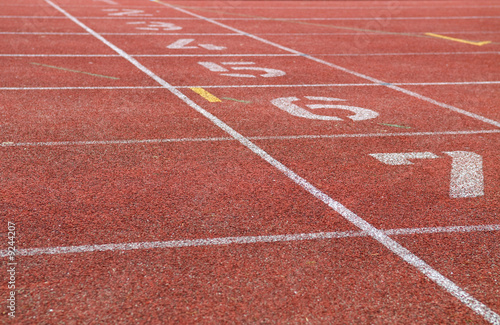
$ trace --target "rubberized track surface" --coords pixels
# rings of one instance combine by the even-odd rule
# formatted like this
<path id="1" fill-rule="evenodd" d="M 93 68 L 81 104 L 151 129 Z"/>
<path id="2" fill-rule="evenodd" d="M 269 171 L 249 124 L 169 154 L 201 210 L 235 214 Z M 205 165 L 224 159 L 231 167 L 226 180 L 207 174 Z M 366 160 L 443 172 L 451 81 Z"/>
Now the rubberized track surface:
<path id="1" fill-rule="evenodd" d="M 22 0 L 14 3 L 0 0 L 0 128 L 1 302 L 0 322 L 16 324 L 169 324 L 271 323 L 284 324 L 401 323 L 500 324 L 500 91 L 500 5 L 495 1 L 250 1 Z"/>

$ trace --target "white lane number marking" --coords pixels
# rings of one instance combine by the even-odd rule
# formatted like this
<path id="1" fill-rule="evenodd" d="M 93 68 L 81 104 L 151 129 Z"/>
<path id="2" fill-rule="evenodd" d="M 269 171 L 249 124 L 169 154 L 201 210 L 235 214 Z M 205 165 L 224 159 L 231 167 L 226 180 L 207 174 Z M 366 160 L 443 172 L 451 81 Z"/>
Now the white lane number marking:
<path id="1" fill-rule="evenodd" d="M 309 119 L 331 121 L 343 121 L 343 119 L 336 116 L 322 115 L 316 114 L 293 103 L 300 100 L 298 97 L 282 97 L 271 100 L 271 103 L 282 110 L 294 116 Z M 324 109 L 326 108 L 331 109 L 346 110 L 355 114 L 348 116 L 348 118 L 354 121 L 361 121 L 376 118 L 379 114 L 376 112 L 369 109 L 358 107 L 339 104 L 319 103 L 321 104 L 306 104 L 308 108 L 313 110 L 318 109 Z M 328 97 L 305 96 L 308 100 L 324 102 L 343 102 L 347 100 L 341 99 Z"/>
<path id="2" fill-rule="evenodd" d="M 444 153 L 452 158 L 450 179 L 449 196 L 452 198 L 470 198 L 484 196 L 484 181 L 482 165 L 482 156 L 473 152 L 463 151 L 450 151 Z M 430 152 L 411 152 L 407 153 L 380 153 L 368 154 L 385 164 L 397 166 L 400 165 L 408 165 L 413 164 L 409 159 L 435 159 L 440 157 Z"/>
<path id="3" fill-rule="evenodd" d="M 128 26 L 129 25 L 137 26 L 135 28 L 139 30 L 160 31 L 173 31 L 180 30 L 183 28 L 172 23 L 164 22 L 155 22 L 153 21 L 149 22 L 141 21 L 139 22 L 127 22 Z"/>
<path id="4" fill-rule="evenodd" d="M 239 71 L 244 70 L 264 72 L 258 75 L 258 76 L 267 78 L 273 77 L 277 77 L 287 75 L 284 71 L 276 69 L 256 67 L 254 62 L 223 62 L 219 64 L 212 62 L 197 62 L 202 66 L 213 72 L 230 72 L 230 70 L 234 70 Z M 243 78 L 256 78 L 257 76 L 252 74 L 228 73 L 220 73 L 220 75 Z"/>
<path id="5" fill-rule="evenodd" d="M 200 47 L 204 48 L 208 50 L 223 50 L 227 48 L 223 46 L 218 46 L 211 44 L 205 44 L 191 45 L 187 45 L 195 41 L 194 39 L 180 39 L 167 46 L 167 48 L 172 49 L 197 49 Z"/>

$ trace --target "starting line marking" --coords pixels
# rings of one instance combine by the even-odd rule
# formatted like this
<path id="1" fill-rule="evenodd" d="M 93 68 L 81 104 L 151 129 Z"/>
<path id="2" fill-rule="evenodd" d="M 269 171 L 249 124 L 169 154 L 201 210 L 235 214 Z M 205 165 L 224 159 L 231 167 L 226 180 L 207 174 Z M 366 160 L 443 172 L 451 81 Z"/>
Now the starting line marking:
<path id="1" fill-rule="evenodd" d="M 16 255 L 21 256 L 26 256 L 66 254 L 112 251 L 142 250 L 147 249 L 172 248 L 211 246 L 218 246 L 236 244 L 247 244 L 264 243 L 285 242 L 334 239 L 360 237 L 368 237 L 371 235 L 364 231 L 347 231 L 343 232 L 330 232 L 308 233 L 281 235 L 255 236 L 210 238 L 206 239 L 178 240 L 150 242 L 143 242 L 116 244 L 87 245 L 75 246 L 19 249 L 16 250 Z M 432 227 L 424 228 L 404 228 L 384 230 L 379 230 L 388 236 L 396 236 L 430 234 L 482 232 L 487 232 L 500 231 L 500 224 L 494 224 L 492 225 L 466 226 Z M 8 250 L 0 250 L 0 257 L 4 257 L 8 256 Z"/>
<path id="2" fill-rule="evenodd" d="M 424 34 L 429 36 L 443 39 L 457 42 L 469 44 L 479 46 L 481 46 L 492 43 L 491 41 L 486 41 L 476 42 L 460 39 L 442 35 L 431 33 L 426 33 Z"/>
<path id="3" fill-rule="evenodd" d="M 222 102 L 220 99 L 215 96 L 204 89 L 203 88 L 195 87 L 191 87 L 193 88 L 189 88 L 193 91 L 210 102 Z"/>

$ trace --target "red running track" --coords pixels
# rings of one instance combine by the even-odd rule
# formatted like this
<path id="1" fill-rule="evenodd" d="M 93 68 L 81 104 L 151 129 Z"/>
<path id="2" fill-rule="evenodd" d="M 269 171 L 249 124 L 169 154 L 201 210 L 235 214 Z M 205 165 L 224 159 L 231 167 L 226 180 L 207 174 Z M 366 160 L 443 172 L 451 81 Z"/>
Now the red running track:
<path id="1" fill-rule="evenodd" d="M 0 115 L 1 283 L 0 322 L 16 324 L 163 324 L 276 323 L 280 324 L 383 323 L 500 323 L 500 176 L 500 117 L 498 113 L 500 70 L 498 62 L 500 7 L 495 1 L 342 1 L 255 1 L 23 0 L 15 3 L 1 2 L 0 31 Z"/>

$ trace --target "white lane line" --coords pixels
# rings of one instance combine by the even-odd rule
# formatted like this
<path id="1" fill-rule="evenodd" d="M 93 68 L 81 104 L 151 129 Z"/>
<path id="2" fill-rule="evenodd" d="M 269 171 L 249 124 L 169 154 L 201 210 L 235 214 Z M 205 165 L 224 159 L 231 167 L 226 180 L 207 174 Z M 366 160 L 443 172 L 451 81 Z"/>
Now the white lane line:
<path id="1" fill-rule="evenodd" d="M 142 242 L 114 244 L 68 246 L 38 248 L 16 249 L 16 256 L 30 256 L 84 253 L 108 251 L 121 251 L 151 249 L 180 248 L 185 247 L 214 246 L 222 246 L 238 244 L 272 243 L 281 242 L 307 241 L 362 237 L 370 236 L 364 231 L 346 231 L 342 232 L 331 232 L 309 233 L 278 235 L 252 236 L 212 238 L 202 239 L 180 240 L 149 242 Z M 494 224 L 492 225 L 466 226 L 432 227 L 426 228 L 407 228 L 380 230 L 388 236 L 399 236 L 431 234 L 456 233 L 487 232 L 500 231 L 500 225 Z M 0 257 L 5 257 L 9 254 L 7 250 L 0 250 Z"/>
<path id="2" fill-rule="evenodd" d="M 132 57 L 296 57 L 300 55 L 294 54 L 131 54 Z M 116 54 L 111 55 L 105 54 L 0 54 L 0 57 L 122 57 Z"/>
<path id="3" fill-rule="evenodd" d="M 307 18 L 302 18 L 298 17 L 294 18 L 254 17 L 208 17 L 208 19 L 219 21 L 251 21 L 274 20 L 305 21 L 377 21 L 381 19 L 375 17 L 343 17 Z M 428 16 L 424 17 L 385 17 L 381 20 L 461 20 L 471 20 L 496 19 L 500 19 L 500 16 L 459 16 L 455 17 L 449 16 L 431 17 Z M 126 17 L 89 16 L 76 16 L 77 19 L 96 20 L 136 20 L 140 19 L 157 20 L 196 20 L 196 18 L 184 17 L 132 17 L 134 16 Z M 67 19 L 63 16 L 18 16 L 2 15 L 0 19 Z"/>
<path id="4" fill-rule="evenodd" d="M 313 56 L 354 56 L 352 57 L 359 56 L 408 56 L 431 55 L 437 56 L 442 55 L 475 55 L 494 54 L 498 55 L 500 52 L 496 51 L 477 51 L 475 52 L 423 52 L 401 53 L 341 53 L 335 54 L 337 53 L 319 54 L 310 54 Z"/>
<path id="5" fill-rule="evenodd" d="M 0 35 L 47 35 L 66 36 L 72 36 L 76 35 L 83 36 L 88 36 L 88 33 L 76 33 L 58 32 L 0 32 Z"/>
<path id="6" fill-rule="evenodd" d="M 211 121 L 213 123 L 281 172 L 298 185 L 341 215 L 347 220 L 360 229 L 411 265 L 415 267 L 423 274 L 443 288 L 477 313 L 481 315 L 489 321 L 500 323 L 500 316 L 495 313 L 482 303 L 466 292 L 414 254 L 392 239 L 383 232 L 373 226 L 338 202 L 334 200 L 280 162 L 218 118 L 201 107 L 174 87 L 141 64 L 128 54 L 82 23 L 77 19 L 49 0 L 44 0 L 49 4 L 66 16 L 72 21 L 97 38 L 135 66 L 167 89 L 188 105 Z M 167 6 L 179 11 L 195 15 L 187 11 L 168 5 Z"/>
<path id="7" fill-rule="evenodd" d="M 155 143 L 186 142 L 230 141 L 236 141 L 236 139 L 229 137 L 209 137 L 205 138 L 177 138 L 155 139 L 134 139 L 112 140 L 69 141 L 39 142 L 0 142 L 0 147 L 32 147 L 55 146 L 75 146 L 98 145 L 136 144 Z M 388 133 L 347 134 L 315 135 L 300 135 L 278 136 L 248 136 L 248 140 L 284 140 L 317 139 L 355 138 L 390 137 L 432 136 L 438 136 L 449 135 L 447 136 L 462 135 L 493 134 L 500 133 L 500 130 L 493 130 L 461 131 L 414 132 Z M 165 87 L 156 87 L 163 89 Z"/>
<path id="8" fill-rule="evenodd" d="M 385 17 L 381 19 L 376 17 L 337 17 L 315 18 L 308 17 L 306 18 L 284 18 L 262 17 L 214 17 L 216 18 L 206 17 L 218 21 L 239 21 L 272 20 L 277 20 L 304 21 L 352 21 L 350 20 L 359 21 L 376 21 L 383 20 L 381 21 L 392 20 L 454 20 L 495 19 L 499 19 L 500 16 L 464 16 L 450 17 L 443 16 L 439 17 Z"/>
<path id="9" fill-rule="evenodd" d="M 340 66 L 312 56 L 284 46 L 249 33 L 240 30 L 214 20 L 165 3 L 159 3 L 168 7 L 219 26 L 248 37 L 257 40 L 261 42 L 275 47 L 290 53 L 301 55 L 311 60 L 358 77 L 378 84 L 382 84 L 389 88 L 406 94 L 424 101 L 426 101 L 440 107 L 448 109 L 455 112 L 481 121 L 495 126 L 500 128 L 500 122 L 479 115 L 435 100 L 430 98 L 383 81 L 377 79 L 369 76 Z"/>
<path id="10" fill-rule="evenodd" d="M 175 36 L 183 35 L 187 35 L 210 36 L 241 36 L 240 34 L 234 33 L 159 33 L 161 32 L 153 33 L 144 33 L 99 33 L 102 35 L 107 35 L 130 36 L 166 36 L 177 35 Z M 0 35 L 51 35 L 72 36 L 77 35 L 86 36 L 90 35 L 87 33 L 75 33 L 53 32 L 0 32 Z"/>
<path id="11" fill-rule="evenodd" d="M 362 83 L 357 84 L 301 84 L 255 85 L 218 85 L 174 86 L 172 87 L 179 89 L 202 88 L 290 88 L 313 87 L 377 87 L 386 86 L 386 84 Z M 107 89 L 111 90 L 116 89 L 116 90 L 125 89 L 152 89 L 165 88 L 161 86 L 117 86 L 113 87 L 99 86 L 94 87 L 0 87 L 0 91 L 3 90 L 90 90 Z M 473 85 L 495 85 L 500 84 L 500 81 L 473 81 L 469 82 L 434 82 L 412 83 L 392 83 L 396 86 L 406 85 L 413 86 L 424 86 Z"/>
<path id="12" fill-rule="evenodd" d="M 136 33 L 132 32 L 124 33 L 102 32 L 101 35 L 143 36 L 168 36 L 172 35 L 179 36 L 186 35 L 209 36 L 241 36 L 241 34 L 235 33 L 166 33 L 158 32 L 150 33 L 138 32 Z M 333 32 L 329 33 L 255 33 L 255 35 L 282 36 L 315 36 L 338 35 L 365 35 L 370 32 Z M 0 35 L 41 35 L 72 36 L 77 35 L 84 36 L 88 36 L 88 33 L 68 32 L 27 32 L 5 31 L 0 33 Z M 455 31 L 457 32 L 449 31 L 431 31 L 431 33 L 440 34 L 499 34 L 500 31 Z M 387 36 L 387 34 L 375 33 L 370 33 L 370 36 Z M 417 31 L 413 31 L 413 33 L 417 33 Z"/>
<path id="13" fill-rule="evenodd" d="M 318 36 L 339 35 L 361 35 L 366 36 L 367 33 L 370 36 L 385 36 L 389 35 L 375 32 L 364 31 L 362 32 L 336 32 L 314 33 L 293 33 L 295 32 L 287 33 L 253 33 L 256 35 L 279 36 Z M 430 33 L 441 34 L 496 34 L 500 33 L 500 31 L 460 31 L 456 32 L 450 31 L 433 31 Z M 421 31 L 406 31 L 409 33 L 424 33 Z"/>
<path id="14" fill-rule="evenodd" d="M 0 54 L 0 57 L 119 57 L 121 56 L 115 54 L 111 55 L 103 54 Z"/>
<path id="15" fill-rule="evenodd" d="M 390 9 L 394 5 L 390 3 L 386 6 L 360 6 L 356 7 L 332 6 L 324 7 L 326 6 L 295 6 L 297 7 L 291 6 L 284 7 L 280 6 L 266 7 L 244 6 L 242 2 L 239 2 L 237 6 L 205 6 L 201 7 L 197 6 L 190 6 L 186 9 L 202 9 L 206 8 L 229 9 L 238 9 L 242 10 L 251 9 L 288 9 L 292 10 L 303 9 L 330 9 L 334 10 L 345 9 L 363 10 L 372 9 Z M 479 9 L 498 8 L 500 5 L 481 5 L 459 6 L 453 5 L 453 8 L 474 8 Z M 109 6 L 94 4 L 84 5 L 68 4 L 67 7 L 71 8 L 75 7 L 76 8 L 82 7 L 87 8 L 109 8 Z M 433 9 L 440 8 L 444 8 L 449 9 L 449 5 L 443 6 L 439 5 L 435 6 L 402 6 L 398 5 L 397 8 L 429 8 Z M 12 4 L 1 4 L 4 6 L 40 7 L 40 4 L 18 4 L 20 3 Z M 151 9 L 151 6 L 133 5 L 127 5 L 127 8 L 135 9 L 136 8 L 144 8 Z"/>
<path id="16" fill-rule="evenodd" d="M 263 54 L 253 53 L 255 54 L 249 53 L 251 54 L 131 54 L 132 57 L 295 57 L 300 56 L 295 54 Z M 238 62 L 238 64 L 247 64 L 249 63 L 244 63 Z"/>
<path id="17" fill-rule="evenodd" d="M 125 86 L 105 87 L 98 86 L 100 87 L 0 87 L 0 91 L 3 90 L 22 90 L 20 91 L 29 90 L 111 90 L 132 89 L 130 90 L 137 89 L 165 89 L 161 86 Z"/>
<path id="18" fill-rule="evenodd" d="M 489 51 L 487 52 L 428 52 L 420 53 L 416 52 L 412 53 L 337 53 L 339 54 L 332 53 L 324 54 L 320 53 L 316 54 L 311 54 L 311 56 L 329 56 L 346 57 L 369 56 L 411 56 L 432 55 L 436 56 L 443 55 L 482 55 L 493 54 L 498 55 L 500 52 L 496 51 Z M 302 56 L 299 54 L 294 54 L 290 53 L 282 54 L 269 53 L 271 54 L 249 53 L 243 54 L 129 54 L 133 57 L 293 57 Z M 105 54 L 0 54 L 0 57 L 121 57 L 116 54 L 111 55 Z M 237 63 L 241 65 L 245 63 Z"/>
<path id="19" fill-rule="evenodd" d="M 283 6 L 267 7 L 241 6 L 242 5 L 234 6 L 216 6 L 190 7 L 185 9 L 207 9 L 211 8 L 224 9 L 237 9 L 241 10 L 254 9 L 287 9 L 291 10 L 312 9 L 310 10 L 325 9 L 337 10 L 348 9 L 362 10 L 371 9 L 390 9 L 395 7 L 394 3 L 390 3 L 386 6 L 374 6 L 344 7 L 339 7 L 333 6 L 325 7 L 320 6 L 316 7 L 298 6 L 297 7 L 291 6 L 281 7 Z M 440 8 L 445 8 L 449 9 L 449 6 L 400 6 L 398 3 L 397 8 L 433 8 L 431 9 Z M 495 5 L 479 6 L 459 6 L 453 5 L 453 8 L 495 8 L 500 7 Z M 151 8 L 149 7 L 144 7 L 144 6 L 140 8 Z"/>
<path id="20" fill-rule="evenodd" d="M 96 16 L 91 16 L 85 17 L 78 17 L 79 19 L 98 20 L 154 20 L 196 20 L 196 18 L 184 17 L 136 17 L 118 17 Z M 0 16 L 0 19 L 68 19 L 64 16 L 12 16 Z"/>
<path id="21" fill-rule="evenodd" d="M 28 147 L 51 146 L 74 146 L 97 145 L 132 144 L 157 143 L 182 142 L 195 142 L 218 141 L 235 141 L 236 139 L 228 137 L 209 137 L 207 138 L 178 138 L 156 139 L 134 139 L 112 140 L 71 141 L 39 142 L 1 142 L 0 147 Z M 248 139 L 253 140 L 283 140 L 306 139 L 328 139 L 343 138 L 388 137 L 406 137 L 411 136 L 464 135 L 489 134 L 500 133 L 500 130 L 479 130 L 477 131 L 458 131 L 424 132 L 381 133 L 355 134 L 312 135 L 269 136 L 249 136 Z M 157 87 L 162 89 L 164 87 Z"/>
<path id="22" fill-rule="evenodd" d="M 387 83 L 357 83 L 355 84 L 298 84 L 256 85 L 214 85 L 192 86 L 176 86 L 176 88 L 190 88 L 194 87 L 209 88 L 268 88 L 305 87 L 362 87 L 387 86 Z M 436 86 L 443 85 L 441 86 L 454 85 L 491 85 L 500 84 L 500 81 L 472 81 L 470 82 L 433 82 L 411 83 L 392 83 L 392 85 L 399 86 L 403 85 L 418 86 Z"/>

